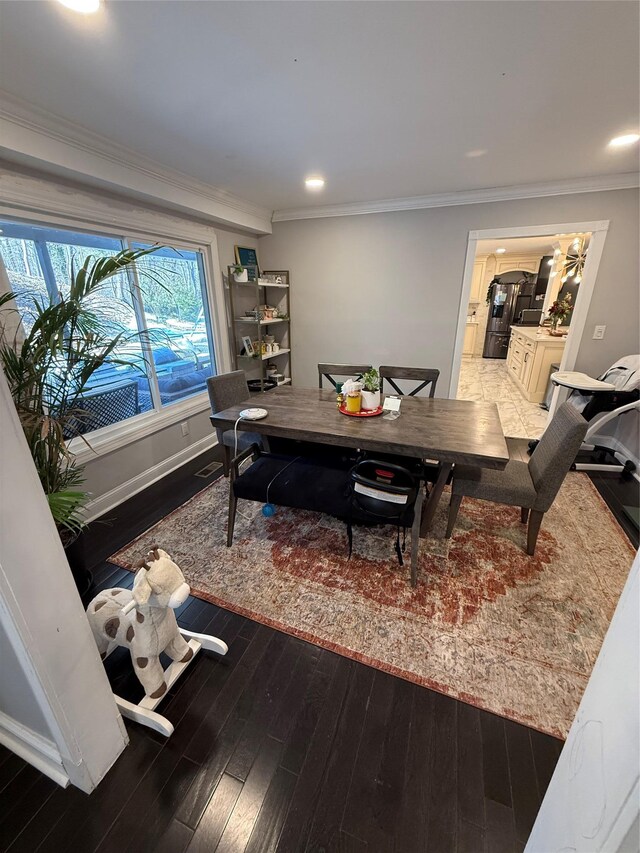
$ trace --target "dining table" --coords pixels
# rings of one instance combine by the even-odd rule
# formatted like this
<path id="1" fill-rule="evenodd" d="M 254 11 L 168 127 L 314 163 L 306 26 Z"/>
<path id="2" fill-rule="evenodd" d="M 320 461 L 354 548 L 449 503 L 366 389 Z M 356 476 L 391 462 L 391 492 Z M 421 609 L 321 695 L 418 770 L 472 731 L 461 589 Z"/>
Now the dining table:
<path id="1" fill-rule="evenodd" d="M 335 391 L 282 386 L 262 394 L 258 401 L 255 396 L 211 416 L 212 426 L 225 430 L 236 428 L 267 436 L 431 460 L 437 462 L 437 476 L 425 502 L 420 489 L 420 537 L 425 537 L 431 528 L 437 507 L 454 465 L 462 464 L 479 468 L 504 469 L 510 458 L 496 403 L 411 396 L 401 397 L 400 415 L 392 420 L 385 415 L 373 417 L 350 417 L 338 410 Z M 266 408 L 267 416 L 259 420 L 238 420 L 243 410 L 256 407 Z"/>

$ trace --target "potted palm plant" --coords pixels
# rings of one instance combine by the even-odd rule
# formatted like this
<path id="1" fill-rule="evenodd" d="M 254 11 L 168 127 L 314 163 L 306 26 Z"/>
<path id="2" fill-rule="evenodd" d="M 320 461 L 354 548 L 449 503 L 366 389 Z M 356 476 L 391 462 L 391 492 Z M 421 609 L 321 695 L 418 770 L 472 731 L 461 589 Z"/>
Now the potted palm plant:
<path id="1" fill-rule="evenodd" d="M 83 465 L 77 464 L 68 446 L 70 439 L 82 434 L 87 412 L 82 409 L 82 396 L 92 389 L 92 378 L 103 365 L 131 367 L 142 371 L 140 360 L 118 354 L 126 351 L 128 342 L 140 334 L 101 319 L 94 309 L 107 281 L 136 263 L 137 259 L 160 248 L 156 246 L 147 249 L 125 250 L 108 257 L 88 257 L 76 273 L 72 270 L 68 294 L 47 301 L 33 296 L 28 313 L 33 323 L 28 332 L 16 319 L 15 294 L 11 292 L 0 295 L 0 359 L 37 472 L 79 588 L 87 587 L 87 574 L 79 549 L 79 537 L 85 525 L 83 510 L 89 496 L 82 488 L 84 477 Z"/>

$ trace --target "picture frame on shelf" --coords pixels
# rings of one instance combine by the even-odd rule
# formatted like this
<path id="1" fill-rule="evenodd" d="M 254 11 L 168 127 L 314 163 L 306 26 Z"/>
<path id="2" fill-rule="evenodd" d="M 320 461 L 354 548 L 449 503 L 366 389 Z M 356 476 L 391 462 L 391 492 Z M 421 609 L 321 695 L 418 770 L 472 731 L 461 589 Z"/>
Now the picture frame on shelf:
<path id="1" fill-rule="evenodd" d="M 249 336 L 242 336 L 242 342 L 245 355 L 253 357 L 256 353 L 251 339 Z"/>
<path id="2" fill-rule="evenodd" d="M 247 269 L 249 281 L 256 281 L 260 274 L 256 249 L 249 247 L 243 247 L 235 244 L 234 249 L 236 262 Z"/>

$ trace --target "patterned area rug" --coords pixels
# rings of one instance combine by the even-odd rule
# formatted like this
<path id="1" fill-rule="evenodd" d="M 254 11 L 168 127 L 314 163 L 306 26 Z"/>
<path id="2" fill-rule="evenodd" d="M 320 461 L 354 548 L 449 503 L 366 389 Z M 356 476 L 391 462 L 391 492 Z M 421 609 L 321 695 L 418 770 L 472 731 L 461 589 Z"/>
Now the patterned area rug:
<path id="1" fill-rule="evenodd" d="M 415 591 L 408 583 L 408 565 L 401 569 L 394 554 L 395 528 L 354 529 L 354 556 L 348 561 L 345 525 L 326 516 L 282 508 L 271 518 L 262 517 L 260 504 L 240 501 L 233 548 L 225 548 L 228 481 L 219 479 L 110 559 L 127 569 L 157 541 L 182 568 L 194 595 L 383 670 L 560 737 L 566 737 L 635 553 L 586 474 L 570 473 L 552 509 L 546 514 L 534 558 L 524 553 L 525 531 L 518 509 L 464 499 L 452 541 L 443 539 L 448 501 L 442 498 L 432 536 L 421 541 L 419 582 Z"/>

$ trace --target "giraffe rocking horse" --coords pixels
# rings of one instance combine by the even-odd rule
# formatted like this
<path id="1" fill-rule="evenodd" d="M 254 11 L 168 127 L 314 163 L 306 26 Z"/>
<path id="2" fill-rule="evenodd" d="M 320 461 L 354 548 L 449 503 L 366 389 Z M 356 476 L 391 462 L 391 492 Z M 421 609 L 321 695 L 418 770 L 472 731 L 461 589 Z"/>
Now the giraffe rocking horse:
<path id="1" fill-rule="evenodd" d="M 113 694 L 122 715 L 155 729 L 168 737 L 174 730 L 169 720 L 154 711 L 169 689 L 202 648 L 224 655 L 229 649 L 221 639 L 206 635 L 198 634 L 179 628 L 173 611 L 185 602 L 191 591 L 180 569 L 163 549 L 153 546 L 146 558 L 138 563 L 132 590 L 117 588 L 102 591 L 90 603 L 86 611 L 101 657 L 103 661 L 118 645 L 129 649 L 135 672 L 145 691 L 145 697 L 136 705 Z M 164 651 L 174 662 L 164 671 L 160 662 L 160 656 Z"/>

